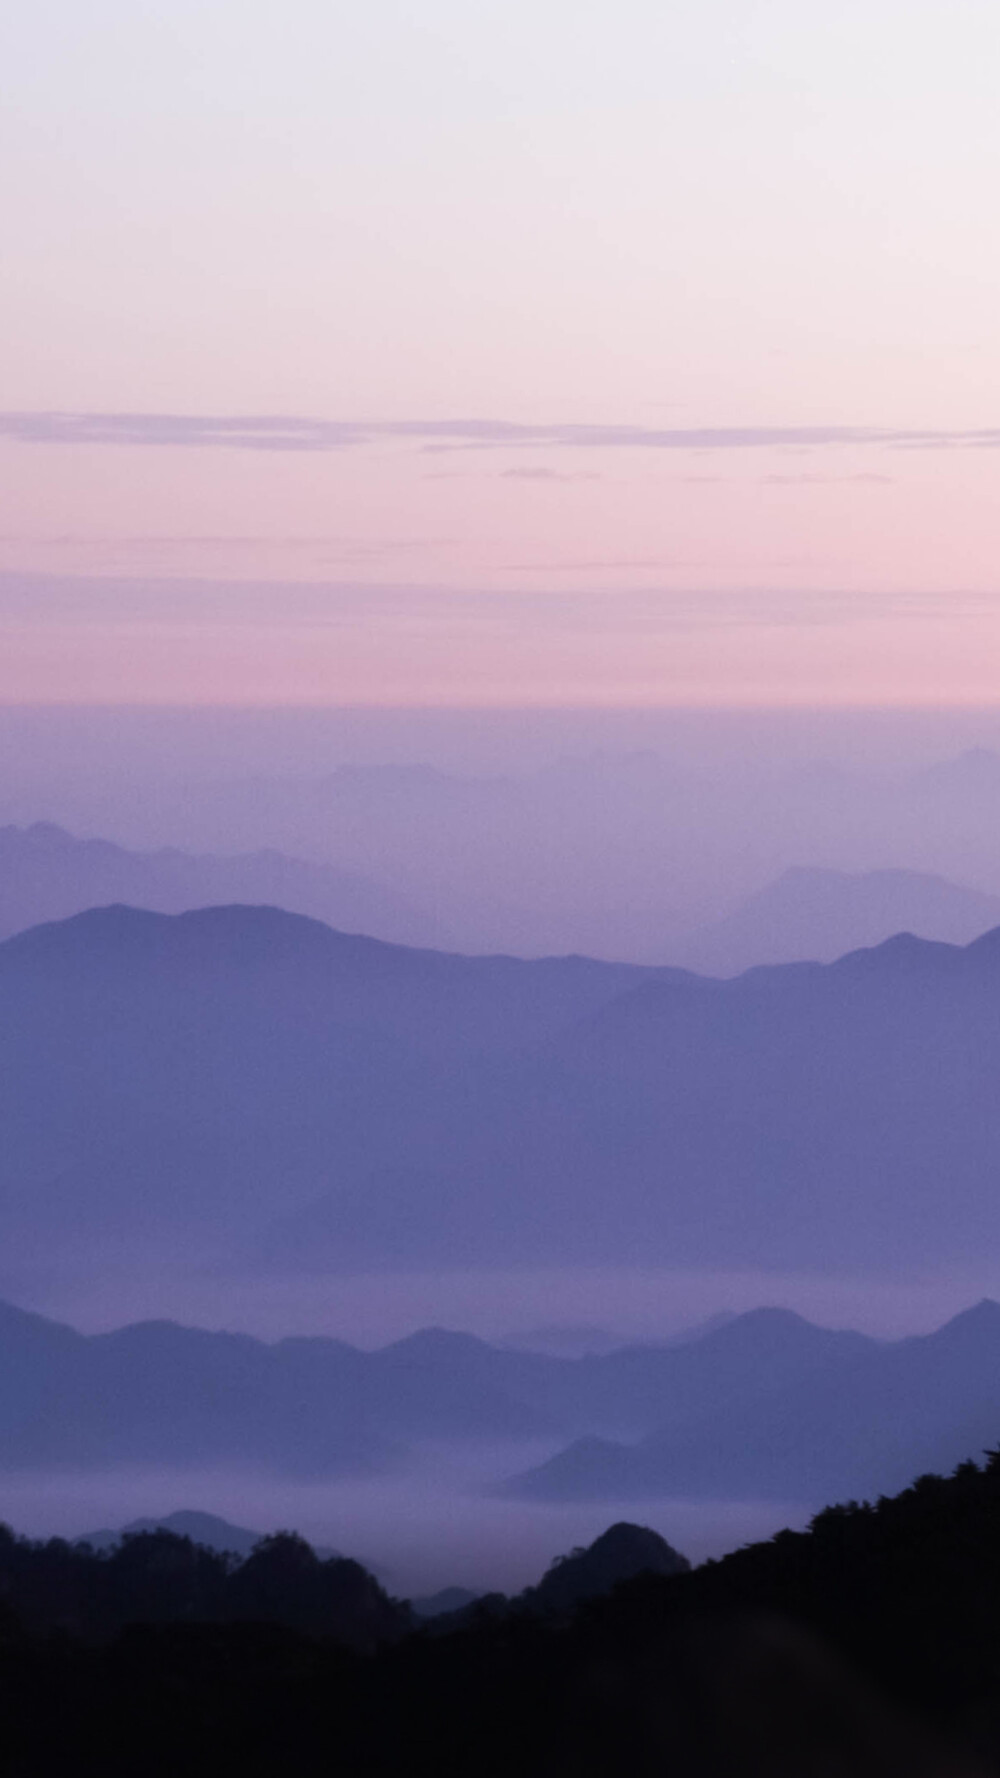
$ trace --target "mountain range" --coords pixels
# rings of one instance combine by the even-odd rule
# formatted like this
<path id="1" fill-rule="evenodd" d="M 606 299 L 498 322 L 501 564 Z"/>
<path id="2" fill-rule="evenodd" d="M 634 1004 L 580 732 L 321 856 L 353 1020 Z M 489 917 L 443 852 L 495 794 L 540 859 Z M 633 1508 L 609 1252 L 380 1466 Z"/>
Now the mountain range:
<path id="1" fill-rule="evenodd" d="M 901 936 L 833 963 L 760 968 L 731 981 L 571 957 L 534 961 L 456 956 L 387 945 L 272 909 L 235 907 L 169 916 L 117 907 L 20 933 L 0 946 L 0 1236 L 8 1263 L 31 1264 L 99 1245 L 103 1266 L 175 1256 L 288 1273 L 411 1266 L 626 1262 L 890 1270 L 902 1264 L 979 1262 L 1000 1250 L 994 1199 L 1000 1140 L 1000 928 L 961 948 Z"/>
<path id="2" fill-rule="evenodd" d="M 192 853 L 170 847 L 148 852 L 129 850 L 104 839 L 78 837 L 51 823 L 39 822 L 26 827 L 0 826 L 0 938 L 96 907 L 119 903 L 172 914 L 215 904 L 268 904 L 318 919 L 346 931 L 360 932 L 403 944 L 432 944 L 442 939 L 437 922 L 387 884 L 364 874 L 263 849 L 230 856 Z"/>
<path id="3" fill-rule="evenodd" d="M 61 840 L 57 900 L 42 899 L 52 862 L 30 863 L 50 829 L 33 829 L 7 845 L 29 854 L 28 873 L 40 869 L 39 892 L 15 910 L 20 926 L 117 901 L 169 910 L 214 903 L 267 902 L 396 942 L 536 956 L 571 952 L 650 963 L 672 962 L 719 973 L 805 955 L 821 960 L 907 929 L 951 943 L 972 939 L 960 901 L 977 921 L 976 894 L 1000 895 L 994 833 L 1000 798 L 1000 754 L 981 749 L 918 770 L 828 763 L 793 754 L 767 758 L 748 746 L 704 755 L 674 734 L 668 750 L 569 754 L 518 774 L 477 771 L 475 747 L 455 770 L 417 763 L 346 764 L 316 775 L 239 776 L 240 767 L 220 735 L 207 733 L 197 768 L 177 776 L 179 762 L 161 759 L 155 771 L 141 735 L 132 760 L 122 745 L 84 794 L 70 753 L 57 775 L 33 776 L 32 755 L 46 752 L 46 730 L 25 733 L 8 711 L 0 723 L 8 743 L 0 795 L 3 820 L 58 822 L 76 833 L 103 834 L 132 849 L 102 882 L 90 841 Z M 204 858 L 239 851 L 242 881 L 188 883 Z M 739 910 L 776 893 L 792 949 L 766 907 Z M 789 866 L 827 867 L 782 885 Z M 321 883 L 314 866 L 293 861 L 323 860 L 336 881 Z M 190 713 L 180 728 L 163 730 L 182 751 Z M 186 882 L 182 901 L 172 881 L 178 869 Z M 19 770 L 27 770 L 33 786 L 16 789 Z M 272 865 L 251 868 L 263 846 Z M 294 862 L 280 877 L 275 852 Z M 999 923 L 994 912 L 977 929 Z M 4 869 L 0 846 L 0 913 Z"/>
<path id="4" fill-rule="evenodd" d="M 436 911 L 440 896 L 430 896 L 433 915 L 393 885 L 407 876 L 392 859 L 375 860 L 385 868 L 379 876 L 265 849 L 228 856 L 166 848 L 142 853 L 98 838 L 80 838 L 49 822 L 0 827 L 0 938 L 90 909 L 119 904 L 171 914 L 216 905 L 268 905 L 323 921 L 337 929 L 413 946 L 442 945 L 451 927 Z M 740 902 L 726 916 L 678 934 L 665 892 L 661 894 L 658 937 L 653 898 L 646 889 L 647 954 L 711 975 L 733 975 L 762 964 L 798 961 L 831 961 L 853 949 L 875 945 L 903 930 L 934 940 L 964 944 L 1000 922 L 1000 897 L 919 870 L 889 869 L 857 872 L 796 865 Z M 488 950 L 489 898 L 471 890 L 463 912 L 454 923 L 473 954 Z M 402 774 L 396 816 L 410 828 L 419 809 L 426 773 Z M 513 950 L 537 955 L 538 945 L 529 940 Z M 475 938 L 476 918 L 486 921 L 480 939 Z"/>
<path id="5" fill-rule="evenodd" d="M 825 1500 L 878 1493 L 930 1468 L 946 1468 L 995 1444 L 1000 1430 L 1000 1305 L 986 1300 L 931 1334 L 891 1342 L 816 1326 L 787 1311 L 765 1308 L 737 1316 L 684 1344 L 634 1346 L 574 1360 L 495 1347 L 466 1334 L 427 1329 L 372 1353 L 326 1338 L 295 1338 L 268 1345 L 248 1337 L 150 1322 L 91 1337 L 9 1305 L 0 1305 L 0 1469 L 107 1469 L 123 1463 L 202 1469 L 220 1465 L 302 1479 L 373 1473 L 395 1466 L 407 1447 L 443 1438 L 482 1441 L 544 1439 L 561 1450 L 539 1468 L 495 1484 L 512 1495 L 544 1500 L 662 1498 Z"/>
<path id="6" fill-rule="evenodd" d="M 930 873 L 896 869 L 852 873 L 830 869 L 794 867 L 750 897 L 722 920 L 699 928 L 687 940 L 670 947 L 674 961 L 712 975 L 733 976 L 755 966 L 802 961 L 831 962 L 853 950 L 875 946 L 901 932 L 955 944 L 966 944 L 1000 923 L 1000 897 L 971 889 Z"/>
<path id="7" fill-rule="evenodd" d="M 634 1444 L 594 1437 L 576 1440 L 551 1460 L 511 1482 L 510 1492 L 535 1499 L 731 1498 L 737 1485 L 746 1497 L 805 1500 L 867 1498 L 902 1487 L 913 1475 L 948 1469 L 970 1457 L 977 1460 L 1000 1441 L 1000 1305 L 987 1299 L 931 1334 L 884 1343 L 814 1328 L 778 1310 L 747 1314 L 690 1349 L 687 1384 L 697 1375 L 702 1387 L 687 1394 L 664 1392 L 661 1425 Z M 742 1379 L 733 1363 L 733 1345 L 746 1369 Z"/>

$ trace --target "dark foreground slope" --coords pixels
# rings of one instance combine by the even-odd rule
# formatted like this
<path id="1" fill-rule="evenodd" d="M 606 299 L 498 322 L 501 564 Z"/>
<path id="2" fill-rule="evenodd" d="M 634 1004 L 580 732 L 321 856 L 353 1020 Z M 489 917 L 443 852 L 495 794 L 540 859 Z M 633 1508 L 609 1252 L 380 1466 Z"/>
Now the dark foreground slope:
<path id="1" fill-rule="evenodd" d="M 466 958 L 384 945 L 269 909 L 219 908 L 172 918 L 118 907 L 32 931 L 0 945 L 0 1237 L 8 1263 L 49 1263 L 57 1250 L 99 1243 L 104 1265 L 141 1247 L 151 1262 L 182 1255 L 284 1270 L 561 1263 L 723 1264 L 853 1269 L 980 1261 L 1000 1250 L 994 1190 L 1000 1152 L 1000 929 L 962 949 L 902 937 L 831 964 L 755 970 L 733 982 L 570 959 Z"/>
<path id="2" fill-rule="evenodd" d="M 803 1534 L 786 1533 L 694 1571 L 640 1576 L 567 1618 L 539 1613 L 529 1597 L 449 1635 L 390 1636 L 375 1654 L 361 1655 L 339 1639 L 282 1626 L 264 1600 L 241 1622 L 138 1623 L 108 1643 L 38 1637 L 8 1612 L 0 1652 L 6 1768 L 15 1773 L 202 1773 L 395 1775 L 430 1770 L 440 1778 L 569 1772 L 611 1778 L 668 1774 L 678 1778 L 948 1778 L 1000 1772 L 1000 1642 L 996 1606 L 1000 1582 L 1000 1460 L 992 1455 L 983 1470 L 968 1462 L 949 1479 L 925 1477 L 897 1498 L 828 1509 Z"/>
<path id="3" fill-rule="evenodd" d="M 71 1634 L 89 1645 L 107 1641 L 131 1624 L 268 1622 L 368 1652 L 399 1638 L 414 1626 L 408 1607 L 389 1598 L 377 1581 L 356 1561 L 336 1555 L 323 1557 L 295 1533 L 284 1532 L 259 1538 L 244 1558 L 161 1528 L 124 1535 L 107 1550 L 96 1550 L 86 1542 L 70 1544 L 61 1539 L 39 1542 L 21 1539 L 0 1525 L 0 1595 L 10 1623 L 29 1635 Z"/>

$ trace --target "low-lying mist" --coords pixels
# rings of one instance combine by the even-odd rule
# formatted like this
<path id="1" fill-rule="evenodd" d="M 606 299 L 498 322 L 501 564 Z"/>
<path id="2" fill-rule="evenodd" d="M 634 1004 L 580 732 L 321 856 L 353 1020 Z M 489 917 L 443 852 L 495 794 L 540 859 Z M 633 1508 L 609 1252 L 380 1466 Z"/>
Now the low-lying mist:
<path id="1" fill-rule="evenodd" d="M 454 1584 L 478 1591 L 515 1592 L 536 1581 L 554 1557 L 591 1540 L 622 1517 L 650 1525 L 695 1562 L 770 1535 L 785 1526 L 801 1527 L 820 1503 L 659 1501 L 544 1504 L 495 1497 L 496 1478 L 545 1460 L 554 1452 L 552 1443 L 518 1441 L 471 1448 L 465 1443 L 425 1447 L 400 1474 L 369 1480 L 302 1485 L 244 1473 L 124 1469 L 78 1474 L 48 1472 L 0 1476 L 0 1519 L 24 1535 L 75 1537 L 187 1508 L 206 1511 L 255 1530 L 295 1529 L 311 1541 L 363 1561 L 396 1597 L 422 1596 Z"/>

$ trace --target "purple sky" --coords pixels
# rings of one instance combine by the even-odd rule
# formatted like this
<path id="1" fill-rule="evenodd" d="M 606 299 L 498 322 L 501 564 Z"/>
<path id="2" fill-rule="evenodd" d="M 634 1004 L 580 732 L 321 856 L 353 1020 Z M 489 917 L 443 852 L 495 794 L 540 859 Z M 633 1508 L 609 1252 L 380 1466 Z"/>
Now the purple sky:
<path id="1" fill-rule="evenodd" d="M 0 25 L 5 155 L 11 170 L 0 320 L 5 408 L 0 433 L 0 701 L 13 702 L 552 704 L 967 704 L 991 700 L 998 633 L 995 538 L 1000 440 L 999 251 L 991 222 L 1000 138 L 995 92 L 1000 16 L 987 0 L 847 0 L 833 9 L 784 0 L 711 0 L 684 8 L 650 0 L 428 0 L 175 2 L 36 0 Z"/>

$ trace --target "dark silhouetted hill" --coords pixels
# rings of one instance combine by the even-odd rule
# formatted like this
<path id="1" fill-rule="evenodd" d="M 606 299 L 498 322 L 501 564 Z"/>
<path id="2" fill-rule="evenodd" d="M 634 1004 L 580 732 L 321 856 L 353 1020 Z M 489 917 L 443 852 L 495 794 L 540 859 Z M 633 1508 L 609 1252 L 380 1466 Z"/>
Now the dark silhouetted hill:
<path id="1" fill-rule="evenodd" d="M 641 1574 L 672 1575 L 688 1571 L 690 1563 L 661 1536 L 651 1529 L 622 1521 L 611 1526 L 588 1547 L 576 1549 L 554 1562 L 538 1584 L 526 1596 L 535 1610 L 569 1613 L 583 1601 L 608 1594 L 620 1583 Z"/>
<path id="2" fill-rule="evenodd" d="M 1000 1579 L 1000 1464 L 992 1452 L 983 1468 L 968 1460 L 949 1478 L 925 1475 L 895 1497 L 826 1508 L 803 1533 L 785 1532 L 693 1570 L 639 1573 L 567 1610 L 539 1611 L 527 1599 L 407 1636 L 410 1617 L 352 1563 L 322 1564 L 293 1536 L 270 1539 L 239 1565 L 164 1533 L 130 1540 L 110 1558 L 0 1535 L 0 1568 L 6 1602 L 0 1637 L 0 1682 L 4 1689 L 4 1757 L 14 1773 L 206 1774 L 232 1765 L 256 1778 L 330 1770 L 388 1778 L 425 1769 L 446 1778 L 568 1771 L 592 1778 L 668 1773 L 678 1778 L 981 1778 L 1000 1769 L 1000 1689 L 996 1658 L 996 1600 Z"/>
<path id="3" fill-rule="evenodd" d="M 56 1630 L 88 1640 L 113 1636 L 129 1623 L 258 1621 L 278 1624 L 315 1636 L 332 1637 L 351 1647 L 369 1650 L 404 1633 L 413 1624 L 408 1608 L 394 1603 L 359 1563 L 342 1557 L 323 1558 L 295 1533 L 281 1532 L 257 1540 L 249 1552 L 237 1555 L 161 1527 L 127 1534 L 105 1551 L 58 1539 L 31 1542 L 0 1525 L 0 1597 L 26 1629 L 43 1634 Z"/>

